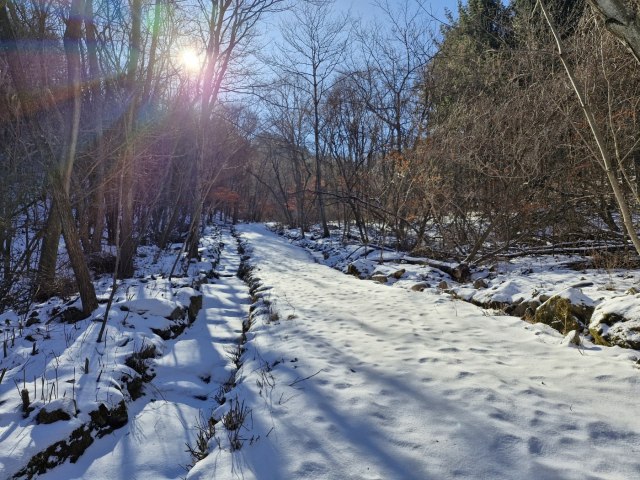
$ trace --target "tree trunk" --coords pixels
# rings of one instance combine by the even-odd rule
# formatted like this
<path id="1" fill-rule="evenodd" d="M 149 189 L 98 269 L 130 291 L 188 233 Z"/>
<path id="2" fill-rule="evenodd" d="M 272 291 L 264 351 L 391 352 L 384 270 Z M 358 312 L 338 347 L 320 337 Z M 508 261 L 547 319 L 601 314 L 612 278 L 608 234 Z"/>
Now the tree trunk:
<path id="1" fill-rule="evenodd" d="M 21 104 L 23 114 L 28 125 L 32 139 L 47 168 L 53 199 L 61 221 L 63 235 L 81 298 L 84 314 L 89 315 L 98 305 L 93 284 L 80 244 L 76 225 L 67 193 L 68 182 L 65 189 L 65 183 L 68 177 L 63 175 L 64 171 L 62 167 L 70 168 L 69 161 L 75 154 L 75 141 L 70 142 L 66 152 L 68 156 L 65 162 L 57 162 L 51 146 L 45 138 L 42 128 L 36 116 L 38 102 L 36 97 L 28 89 L 29 84 L 22 64 L 22 60 L 18 52 L 14 51 L 6 57 L 17 94 Z M 8 17 L 6 0 L 0 0 L 0 41 L 0 45 L 6 50 L 16 43 L 16 38 Z M 65 33 L 65 42 L 80 38 L 81 26 L 81 21 L 71 25 L 69 36 Z M 77 136 L 77 127 L 79 120 L 72 119 L 70 131 L 75 131 Z M 70 88 L 80 90 L 79 81 L 70 85 Z M 78 8 L 79 0 L 74 0 L 71 11 Z M 79 112 L 79 106 L 73 110 Z"/>
<path id="2" fill-rule="evenodd" d="M 127 68 L 127 91 L 129 103 L 124 122 L 124 133 L 125 151 L 123 155 L 122 166 L 124 176 L 123 181 L 122 218 L 119 241 L 121 250 L 121 260 L 119 271 L 119 278 L 133 278 L 134 270 L 133 260 L 135 255 L 134 228 L 134 206 L 133 202 L 134 174 L 134 140 L 132 136 L 136 120 L 137 92 L 135 80 L 140 54 L 141 22 L 141 0 L 133 0 L 132 7 L 132 26 L 130 42 L 130 53 Z"/>
<path id="3" fill-rule="evenodd" d="M 102 249 L 102 238 L 104 229 L 105 215 L 104 198 L 105 194 L 104 177 L 104 148 L 103 137 L 102 98 L 101 83 L 97 52 L 97 43 L 93 4 L 93 0 L 87 0 L 85 8 L 85 22 L 89 68 L 91 100 L 92 115 L 95 121 L 94 129 L 95 145 L 93 156 L 97 165 L 91 179 L 93 190 L 90 213 L 93 227 L 91 238 L 91 251 L 99 253 Z"/>
<path id="4" fill-rule="evenodd" d="M 599 127 L 596 122 L 590 107 L 586 102 L 580 90 L 574 77 L 573 72 L 569 64 L 566 60 L 560 36 L 556 30 L 551 18 L 545 7 L 543 0 L 538 0 L 544 16 L 552 32 L 557 44 L 558 50 L 558 54 L 562 62 L 568 76 L 571 84 L 578 98 L 581 107 L 593 134 L 604 165 L 604 169 L 616 199 L 623 221 L 624 226 L 638 254 L 640 254 L 640 239 L 635 230 L 630 210 L 620 186 L 617 178 L 612 160 Z"/>
<path id="5" fill-rule="evenodd" d="M 627 6 L 620 0 L 587 0 L 605 21 L 605 28 L 622 42 L 631 52 L 637 61 L 640 62 L 640 19 L 634 9 Z"/>

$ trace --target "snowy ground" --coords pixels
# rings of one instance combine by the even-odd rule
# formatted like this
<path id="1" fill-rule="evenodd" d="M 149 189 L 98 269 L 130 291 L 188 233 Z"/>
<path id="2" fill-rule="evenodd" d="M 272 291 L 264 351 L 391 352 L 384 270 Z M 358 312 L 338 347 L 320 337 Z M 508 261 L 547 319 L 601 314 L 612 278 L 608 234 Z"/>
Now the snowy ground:
<path id="1" fill-rule="evenodd" d="M 41 322 L 24 328 L 21 336 L 15 324 L 24 320 L 11 311 L 1 317 L 7 333 L 16 330 L 15 345 L 9 346 L 7 357 L 0 360 L 0 370 L 8 368 L 0 390 L 0 478 L 10 478 L 28 463 L 32 457 L 56 442 L 68 439 L 74 430 L 91 422 L 90 414 L 102 403 L 111 409 L 124 399 L 128 409 L 128 424 L 100 438 L 96 438 L 75 464 L 67 462 L 39 476 L 52 479 L 176 479 L 186 475 L 185 468 L 192 460 L 185 444 L 196 444 L 198 419 L 220 405 L 214 399 L 222 386 L 235 376 L 236 368 L 229 356 L 242 330 L 242 323 L 248 312 L 248 287 L 234 275 L 240 262 L 235 240 L 226 229 L 221 238 L 211 229 L 202 245 L 203 261 L 189 266 L 189 276 L 182 275 L 170 282 L 160 277 L 160 272 L 168 273 L 175 258 L 172 248 L 156 265 L 151 263 L 152 251 L 137 266 L 138 278 L 128 280 L 119 289 L 110 313 L 105 343 L 96 342 L 101 323 L 94 320 L 104 315 L 104 303 L 91 318 L 72 325 L 55 320 L 44 325 L 45 319 L 51 316 L 52 306 L 61 304 L 55 298 L 50 304 L 34 305 L 32 310 L 39 313 Z M 125 364 L 127 357 L 149 345 L 156 345 L 156 358 L 146 361 L 154 378 L 143 387 L 143 396 L 132 400 L 122 379 L 138 375 Z M 188 323 L 188 319 L 171 321 L 166 318 L 176 307 L 189 305 L 190 296 L 203 294 L 203 307 L 196 318 L 177 338 L 164 340 L 151 330 Z M 35 418 L 43 405 L 52 406 L 67 400 L 76 400 L 77 416 L 71 403 L 71 420 L 39 425 Z M 201 293 L 188 286 L 204 272 L 210 271 L 218 259 L 217 249 L 220 239 L 228 248 L 216 269 L 220 278 L 199 286 Z M 23 419 L 18 389 L 27 386 L 33 410 Z M 97 283 L 101 299 L 108 297 L 107 281 Z M 89 359 L 89 373 L 83 371 L 85 358 Z M 34 338 L 37 346 L 37 355 L 31 355 Z M 40 382 L 44 377 L 45 396 Z"/>
<path id="2" fill-rule="evenodd" d="M 384 284 L 355 278 L 325 264 L 332 257 L 308 251 L 267 230 L 263 224 L 238 226 L 247 256 L 243 258 L 229 229 L 203 238 L 203 263 L 191 265 L 189 275 L 169 284 L 158 276 L 170 268 L 170 255 L 153 268 L 149 262 L 139 265 L 141 279 L 132 280 L 117 305 L 109 324 L 108 345 L 96 345 L 98 322 L 80 321 L 70 337 L 66 324 L 32 325 L 30 332 L 38 337 L 39 354 L 29 355 L 32 342 L 20 337 L 0 366 L 9 368 L 0 388 L 0 478 L 9 478 L 35 454 L 56 441 L 68 437 L 100 400 L 114 405 L 122 396 L 127 400 L 129 421 L 125 426 L 97 439 L 74 464 L 67 462 L 38 477 L 49 479 L 267 479 L 416 479 L 467 478 L 543 479 L 640 478 L 637 351 L 596 346 L 584 338 L 580 348 L 551 328 L 481 309 L 431 285 L 422 292 L 410 290 L 413 284 L 449 280 L 436 269 L 408 264 L 402 277 Z M 583 272 L 553 270 L 530 259 L 524 275 L 519 264 L 504 266 L 497 272 L 476 272 L 476 276 L 486 276 L 491 288 L 479 290 L 453 285 L 457 294 L 514 295 L 530 287 L 550 296 L 582 278 Z M 54 350 L 59 360 L 60 397 L 65 390 L 77 400 L 80 413 L 70 421 L 38 426 L 34 418 L 39 407 L 23 419 L 14 379 L 22 386 L 23 369 L 27 371 L 27 387 L 35 373 L 44 371 L 48 390 L 53 383 Z M 196 320 L 175 339 L 163 340 L 148 328 L 167 324 L 166 311 L 194 293 L 186 283 L 217 264 L 216 244 L 224 243 L 217 270 L 218 279 L 200 286 L 205 303 Z M 128 371 L 123 358 L 144 343 L 157 345 L 158 357 L 147 361 L 155 377 L 144 388 L 145 395 L 133 401 L 115 387 Z M 583 291 L 630 305 L 636 297 L 623 292 L 638 281 L 633 271 L 616 278 L 613 287 L 608 272 Z M 188 472 L 184 469 L 192 460 L 185 444 L 196 445 L 198 429 L 194 425 L 210 418 L 217 422 L 208 443 L 208 455 Z M 231 432 L 224 420 L 240 401 L 248 414 L 237 431 L 242 448 L 232 452 Z M 239 370 L 232 360 L 252 303 L 252 326 L 246 336 Z M 390 275 L 400 266 L 361 258 L 359 265 Z M 235 275 L 243 260 L 252 264 L 252 289 Z M 19 318 L 8 314 L 0 318 L 10 329 Z M 81 373 L 84 357 L 90 358 L 90 372 Z"/>
<path id="3" fill-rule="evenodd" d="M 232 466 L 236 478 L 276 479 L 281 478 L 355 479 L 370 478 L 577 478 L 640 478 L 640 420 L 637 415 L 639 378 L 628 349 L 596 347 L 586 341 L 582 350 L 575 347 L 554 330 L 507 316 L 492 316 L 470 304 L 431 291 L 414 292 L 357 279 L 315 262 L 306 251 L 294 246 L 257 224 L 240 227 L 257 267 L 253 274 L 268 288 L 272 310 L 278 310 L 281 319 L 272 323 L 260 322 L 253 327 L 254 343 L 264 362 L 281 361 L 271 371 L 274 387 L 260 394 L 251 376 L 257 376 L 259 365 L 247 360 L 242 394 L 251 401 L 254 416 L 251 434 L 261 438 L 232 455 L 217 449 L 193 469 L 189 478 L 228 478 Z"/>

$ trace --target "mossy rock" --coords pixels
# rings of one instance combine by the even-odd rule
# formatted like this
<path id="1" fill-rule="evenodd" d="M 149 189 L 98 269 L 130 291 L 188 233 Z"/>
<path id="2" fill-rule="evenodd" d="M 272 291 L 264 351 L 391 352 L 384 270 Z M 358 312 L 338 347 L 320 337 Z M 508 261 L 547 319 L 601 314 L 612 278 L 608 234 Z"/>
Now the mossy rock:
<path id="1" fill-rule="evenodd" d="M 488 288 L 488 285 L 484 279 L 480 278 L 479 278 L 474 281 L 473 286 L 474 289 L 483 289 Z"/>
<path id="2" fill-rule="evenodd" d="M 566 335 L 569 332 L 575 330 L 581 330 L 585 327 L 575 312 L 576 307 L 572 305 L 568 299 L 556 295 L 545 302 L 536 309 L 534 317 L 534 323 L 542 323 L 548 325 Z"/>
<path id="3" fill-rule="evenodd" d="M 58 315 L 62 322 L 71 324 L 75 324 L 79 321 L 86 319 L 89 315 L 85 314 L 83 311 L 76 307 L 72 306 L 60 312 Z"/>
<path id="4" fill-rule="evenodd" d="M 123 399 L 118 405 L 111 409 L 109 409 L 102 403 L 97 410 L 90 413 L 90 415 L 92 422 L 91 426 L 98 430 L 98 437 L 101 437 L 126 425 L 128 421 L 128 414 L 125 401 Z"/>
<path id="5" fill-rule="evenodd" d="M 132 400 L 135 401 L 143 395 L 143 386 L 144 386 L 142 377 L 136 376 L 129 380 L 126 384 L 127 385 L 127 389 Z"/>
<path id="6" fill-rule="evenodd" d="M 606 313 L 594 324 L 590 325 L 589 330 L 596 344 L 610 347 L 615 346 L 632 349 L 640 350 L 640 342 L 636 333 L 640 331 L 640 326 L 637 322 L 633 322 L 623 316 L 616 313 Z M 605 324 L 608 328 L 603 327 Z"/>
<path id="7" fill-rule="evenodd" d="M 187 326 L 187 323 L 176 323 L 165 329 L 161 329 L 151 328 L 150 329 L 153 333 L 157 335 L 165 341 L 177 338 L 177 337 L 183 333 Z"/>
<path id="8" fill-rule="evenodd" d="M 594 339 L 595 343 L 606 346 L 620 346 L 618 347 L 640 350 L 640 303 L 635 296 L 624 295 L 622 296 L 614 297 L 600 304 L 596 309 L 589 325 L 589 330 Z"/>
<path id="9" fill-rule="evenodd" d="M 40 424 L 50 424 L 59 421 L 66 421 L 70 420 L 72 416 L 75 416 L 76 410 L 75 402 L 69 398 L 64 398 L 53 401 L 51 404 L 44 405 L 40 410 L 34 419 Z"/>
<path id="10" fill-rule="evenodd" d="M 406 269 L 401 269 L 391 274 L 392 277 L 396 279 L 400 279 L 406 272 Z"/>
<path id="11" fill-rule="evenodd" d="M 93 432 L 97 432 L 97 436 L 101 437 L 125 425 L 129 421 L 125 402 L 123 400 L 111 410 L 102 403 L 98 410 L 90 413 L 91 422 L 84 424 L 73 431 L 68 439 L 57 442 L 32 457 L 26 466 L 14 475 L 13 478 L 21 478 L 25 477 L 29 480 L 59 465 L 64 464 L 68 458 L 71 463 L 76 463 L 85 450 L 94 442 Z"/>
<path id="12" fill-rule="evenodd" d="M 617 313 L 611 313 L 606 313 L 602 315 L 602 317 L 599 322 L 600 324 L 604 324 L 610 327 L 614 325 L 615 323 L 627 321 L 626 320 L 624 316 Z"/>
<path id="13" fill-rule="evenodd" d="M 535 300 L 524 301 L 517 304 L 513 310 L 512 315 L 520 317 L 524 316 L 528 309 L 535 312 L 535 311 L 540 305 L 540 301 L 533 299 Z"/>
<path id="14" fill-rule="evenodd" d="M 601 345 L 609 347 L 614 346 L 606 340 L 602 335 L 602 329 L 590 328 L 589 329 L 590 333 L 594 339 L 594 343 L 598 345 Z"/>
<path id="15" fill-rule="evenodd" d="M 34 325 L 39 324 L 41 323 L 40 319 L 36 316 L 33 316 L 29 318 L 26 323 L 26 327 L 30 327 Z"/>
<path id="16" fill-rule="evenodd" d="M 30 480 L 36 475 L 40 475 L 69 459 L 71 463 L 76 463 L 79 458 L 89 446 L 93 443 L 94 439 L 91 435 L 91 429 L 84 425 L 73 431 L 69 439 L 57 442 L 41 452 L 32 457 L 27 466 L 14 475 L 14 478 L 25 477 Z"/>
<path id="17" fill-rule="evenodd" d="M 387 283 L 388 279 L 388 277 L 384 275 L 380 274 L 374 274 L 371 278 L 371 280 L 382 283 Z"/>
<path id="18" fill-rule="evenodd" d="M 180 306 L 176 306 L 175 308 L 169 316 L 165 317 L 166 319 L 174 321 L 179 320 L 184 318 L 185 316 L 185 310 L 184 308 Z"/>

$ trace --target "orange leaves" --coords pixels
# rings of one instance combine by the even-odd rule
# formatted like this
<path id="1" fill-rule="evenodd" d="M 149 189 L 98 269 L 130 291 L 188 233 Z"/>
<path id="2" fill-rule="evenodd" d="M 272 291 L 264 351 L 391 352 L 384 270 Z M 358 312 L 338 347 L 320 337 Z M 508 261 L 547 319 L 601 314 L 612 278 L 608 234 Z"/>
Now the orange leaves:
<path id="1" fill-rule="evenodd" d="M 225 187 L 217 187 L 210 195 L 210 200 L 220 202 L 225 202 L 231 204 L 236 203 L 240 201 L 240 196 L 237 192 Z"/>

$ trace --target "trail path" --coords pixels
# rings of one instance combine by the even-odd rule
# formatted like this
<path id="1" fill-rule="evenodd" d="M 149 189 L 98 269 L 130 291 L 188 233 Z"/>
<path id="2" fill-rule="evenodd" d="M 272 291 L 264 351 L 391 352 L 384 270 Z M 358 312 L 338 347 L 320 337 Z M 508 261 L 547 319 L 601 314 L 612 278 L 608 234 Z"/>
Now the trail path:
<path id="1" fill-rule="evenodd" d="M 639 373 L 628 360 L 628 351 L 593 347 L 582 352 L 545 327 L 526 323 L 513 317 L 484 315 L 480 309 L 445 295 L 407 291 L 357 279 L 313 262 L 310 255 L 256 224 L 239 227 L 251 249 L 255 275 L 270 290 L 264 291 L 281 320 L 271 323 L 260 321 L 253 327 L 241 391 L 253 409 L 249 436 L 261 437 L 234 454 L 217 451 L 196 466 L 188 478 L 331 479 L 409 479 L 478 478 L 539 479 L 640 478 L 640 417 L 638 413 Z M 275 386 L 258 391 L 256 382 L 261 364 L 279 362 L 272 370 Z"/>

